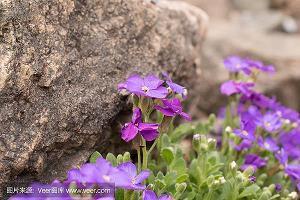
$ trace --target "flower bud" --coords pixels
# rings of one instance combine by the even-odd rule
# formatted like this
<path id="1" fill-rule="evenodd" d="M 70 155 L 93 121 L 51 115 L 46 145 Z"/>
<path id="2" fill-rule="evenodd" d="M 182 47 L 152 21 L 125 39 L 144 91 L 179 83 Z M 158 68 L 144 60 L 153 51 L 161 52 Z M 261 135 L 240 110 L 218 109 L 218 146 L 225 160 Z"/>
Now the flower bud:
<path id="1" fill-rule="evenodd" d="M 208 120 L 210 125 L 213 125 L 215 123 L 216 119 L 216 115 L 214 114 L 210 114 Z"/>
<path id="2" fill-rule="evenodd" d="M 252 166 L 248 166 L 250 167 L 247 167 L 243 173 L 245 177 L 249 177 L 253 175 L 254 173 L 254 168 Z"/>
<path id="3" fill-rule="evenodd" d="M 239 171 L 237 171 L 237 173 L 236 177 L 238 182 L 241 183 L 245 181 L 246 179 L 244 175 L 244 174 Z"/>
<path id="4" fill-rule="evenodd" d="M 220 185 L 221 184 L 227 183 L 226 182 L 226 180 L 223 176 L 219 178 Z"/>
<path id="5" fill-rule="evenodd" d="M 123 162 L 130 162 L 131 160 L 131 156 L 129 152 L 125 152 L 123 156 Z"/>
<path id="6" fill-rule="evenodd" d="M 108 153 L 106 156 L 106 160 L 107 160 L 114 166 L 118 165 L 117 164 L 117 160 L 115 156 L 111 153 Z"/>
<path id="7" fill-rule="evenodd" d="M 204 135 L 200 135 L 200 151 L 205 152 L 209 151 L 208 150 L 208 144 L 207 137 Z"/>
<path id="8" fill-rule="evenodd" d="M 232 161 L 230 164 L 230 169 L 233 170 L 237 170 L 237 165 L 235 161 Z"/>
<path id="9" fill-rule="evenodd" d="M 194 137 L 193 138 L 192 142 L 194 150 L 197 152 L 200 150 L 200 134 L 196 134 L 192 136 Z"/>
<path id="10" fill-rule="evenodd" d="M 184 181 L 184 183 L 176 183 L 175 187 L 177 192 L 179 192 L 181 195 L 186 189 L 187 185 Z"/>
<path id="11" fill-rule="evenodd" d="M 123 164 L 123 157 L 120 153 L 117 157 L 117 165 L 121 164 L 122 162 Z"/>
<path id="12" fill-rule="evenodd" d="M 183 95 L 186 96 L 188 95 L 188 90 L 185 88 L 183 92 Z"/>
<path id="13" fill-rule="evenodd" d="M 297 192 L 293 191 L 295 192 L 290 192 L 292 193 L 288 194 L 288 198 L 289 197 L 292 199 L 297 199 L 298 197 L 298 196 Z"/>
<path id="14" fill-rule="evenodd" d="M 216 150 L 216 143 L 217 143 L 215 139 L 211 138 L 208 138 L 207 143 L 208 141 L 208 148 L 211 152 L 212 151 Z"/>
<path id="15" fill-rule="evenodd" d="M 225 133 L 232 133 L 232 128 L 229 126 L 228 125 L 225 129 Z"/>
<path id="16" fill-rule="evenodd" d="M 275 193 L 275 188 L 276 188 L 275 184 L 270 184 L 272 185 L 269 185 L 268 189 L 271 193 L 271 195 L 274 191 Z"/>

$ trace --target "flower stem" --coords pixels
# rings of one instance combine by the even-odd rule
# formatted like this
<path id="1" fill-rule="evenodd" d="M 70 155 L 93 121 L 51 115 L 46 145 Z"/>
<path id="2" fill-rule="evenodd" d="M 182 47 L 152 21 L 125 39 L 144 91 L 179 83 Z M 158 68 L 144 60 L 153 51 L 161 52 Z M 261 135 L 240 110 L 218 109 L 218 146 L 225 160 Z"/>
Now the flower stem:
<path id="1" fill-rule="evenodd" d="M 138 172 L 142 171 L 141 170 L 141 152 L 140 147 L 137 147 L 137 151 L 138 161 Z"/>
<path id="2" fill-rule="evenodd" d="M 143 159 L 142 168 L 143 170 L 147 169 L 148 155 L 147 156 L 146 142 L 144 138 L 142 138 L 142 143 L 141 148 L 142 146 Z"/>
<path id="3" fill-rule="evenodd" d="M 160 138 L 160 135 L 154 142 L 148 151 L 148 156 L 150 156 L 152 151 L 153 151 L 156 145 L 157 145 Z"/>

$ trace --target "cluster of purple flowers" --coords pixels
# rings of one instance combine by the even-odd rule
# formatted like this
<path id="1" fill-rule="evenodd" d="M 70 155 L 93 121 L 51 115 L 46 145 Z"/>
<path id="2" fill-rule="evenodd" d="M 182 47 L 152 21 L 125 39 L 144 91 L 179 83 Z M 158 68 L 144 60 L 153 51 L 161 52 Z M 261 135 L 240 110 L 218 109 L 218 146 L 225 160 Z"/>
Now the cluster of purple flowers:
<path id="1" fill-rule="evenodd" d="M 34 197 L 38 199 L 44 199 L 54 194 L 43 194 L 43 196 L 37 193 L 38 189 L 56 187 L 63 188 L 64 190 L 59 196 L 55 196 L 56 199 L 65 199 L 63 200 L 71 199 L 72 195 L 67 192 L 67 189 L 73 184 L 75 184 L 77 188 L 84 189 L 91 189 L 97 187 L 106 187 L 111 186 L 111 188 L 117 188 L 129 190 L 146 190 L 146 186 L 142 182 L 147 179 L 150 174 L 150 171 L 144 170 L 137 174 L 137 168 L 133 163 L 129 162 L 123 163 L 115 167 L 111 165 L 108 161 L 102 158 L 98 158 L 96 163 L 88 163 L 83 165 L 78 169 L 72 169 L 68 171 L 67 178 L 64 182 L 61 182 L 56 180 L 51 184 L 46 185 L 34 183 L 36 184 L 31 185 L 35 192 L 31 195 L 18 195 L 11 198 L 14 200 L 18 200 L 32 198 Z M 114 192 L 106 195 L 97 197 L 97 199 L 110 200 L 114 200 Z"/>
<path id="2" fill-rule="evenodd" d="M 296 111 L 286 107 L 280 103 L 274 98 L 270 98 L 258 92 L 253 89 L 255 85 L 251 78 L 254 73 L 256 75 L 258 71 L 269 72 L 275 72 L 274 67 L 269 65 L 265 65 L 261 62 L 248 59 L 244 59 L 236 56 L 231 56 L 224 61 L 225 67 L 232 73 L 236 74 L 241 71 L 247 77 L 244 77 L 242 82 L 237 75 L 235 80 L 230 80 L 222 84 L 220 90 L 222 94 L 229 96 L 234 95 L 238 95 L 238 102 L 237 116 L 240 120 L 240 127 L 233 130 L 234 134 L 241 138 L 239 144 L 235 144 L 234 148 L 238 151 L 245 151 L 256 145 L 262 149 L 262 150 L 271 152 L 277 159 L 284 168 L 285 171 L 297 185 L 300 191 L 300 165 L 299 161 L 300 155 L 300 129 L 299 124 L 300 120 L 299 113 Z M 261 158 L 259 155 L 253 154 L 246 155 L 244 164 L 241 169 L 244 169 L 249 166 L 252 166 L 255 170 L 264 167 L 267 163 L 267 159 Z"/>
<path id="3" fill-rule="evenodd" d="M 185 88 L 173 82 L 165 72 L 163 75 L 166 80 L 164 81 L 153 75 L 149 75 L 144 78 L 138 75 L 133 75 L 128 78 L 125 82 L 118 85 L 118 90 L 123 90 L 137 96 L 139 99 L 144 98 L 156 99 L 160 100 L 158 104 L 153 105 L 149 110 L 155 109 L 161 112 L 164 116 L 169 117 L 174 117 L 178 115 L 182 117 L 187 120 L 191 120 L 190 116 L 187 113 L 183 112 L 181 101 L 173 95 L 170 95 L 170 93 L 180 95 L 183 99 L 187 93 Z M 133 114 L 131 122 L 127 123 L 122 127 L 121 134 L 122 139 L 128 142 L 132 140 L 139 134 L 147 141 L 152 141 L 156 139 L 158 135 L 159 124 L 153 123 L 143 122 L 142 109 L 136 106 L 133 110 Z"/>

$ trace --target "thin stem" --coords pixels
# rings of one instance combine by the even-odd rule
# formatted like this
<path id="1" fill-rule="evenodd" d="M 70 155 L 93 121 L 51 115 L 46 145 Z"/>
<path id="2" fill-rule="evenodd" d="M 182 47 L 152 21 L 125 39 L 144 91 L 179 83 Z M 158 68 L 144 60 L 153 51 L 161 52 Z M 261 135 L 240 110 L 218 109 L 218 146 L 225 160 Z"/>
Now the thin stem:
<path id="1" fill-rule="evenodd" d="M 146 143 L 145 139 L 142 138 L 142 147 L 143 159 L 142 168 L 143 170 L 147 169 L 148 155 L 147 154 Z"/>
<path id="2" fill-rule="evenodd" d="M 213 190 L 211 189 L 209 189 L 209 191 L 205 199 L 206 200 L 211 200 L 213 196 Z"/>
<path id="3" fill-rule="evenodd" d="M 124 191 L 124 200 L 130 200 L 130 196 L 129 191 L 125 190 Z"/>
<path id="4" fill-rule="evenodd" d="M 142 171 L 141 170 L 141 151 L 139 146 L 137 149 L 138 163 L 138 172 Z"/>
<path id="5" fill-rule="evenodd" d="M 155 147 L 158 143 L 160 136 L 154 141 L 154 142 L 148 151 L 148 155 L 149 157 L 152 151 L 153 151 Z"/>

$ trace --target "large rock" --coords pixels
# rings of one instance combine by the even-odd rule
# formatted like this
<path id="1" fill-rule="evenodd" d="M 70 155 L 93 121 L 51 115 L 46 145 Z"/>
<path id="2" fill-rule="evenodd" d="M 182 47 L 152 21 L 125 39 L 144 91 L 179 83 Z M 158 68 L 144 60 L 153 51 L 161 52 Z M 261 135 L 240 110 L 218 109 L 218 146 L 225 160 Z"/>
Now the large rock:
<path id="1" fill-rule="evenodd" d="M 117 92 L 116 87 L 118 83 L 134 72 L 149 73 L 157 73 L 163 70 L 171 72 L 178 80 L 187 80 L 183 83 L 189 85 L 196 79 L 200 48 L 207 24 L 207 16 L 202 10 L 181 2 L 169 2 L 161 1 L 157 4 L 140 0 L 91 0 L 87 1 L 75 0 L 8 1 L 0 3 L 0 115 L 0 185 L 9 180 L 30 180 L 35 179 L 48 181 L 54 178 L 61 178 L 67 170 L 85 161 L 96 148 L 103 149 L 109 145 L 108 140 L 111 136 L 109 129 L 111 123 L 122 109 L 125 101 Z"/>

